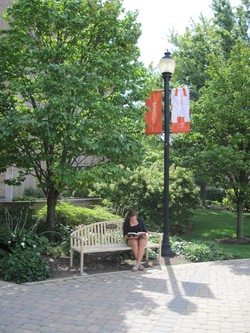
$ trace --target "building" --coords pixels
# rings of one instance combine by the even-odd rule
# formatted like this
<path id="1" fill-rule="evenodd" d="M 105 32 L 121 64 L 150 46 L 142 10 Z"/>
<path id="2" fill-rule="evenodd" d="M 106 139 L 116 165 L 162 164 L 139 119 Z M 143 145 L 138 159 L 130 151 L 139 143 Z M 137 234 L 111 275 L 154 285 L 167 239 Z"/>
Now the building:
<path id="1" fill-rule="evenodd" d="M 0 200 L 3 201 L 11 201 L 15 197 L 23 194 L 25 189 L 31 187 L 36 189 L 37 183 L 34 177 L 30 176 L 28 176 L 22 185 L 18 186 L 7 186 L 4 182 L 4 180 L 9 179 L 16 175 L 17 175 L 17 169 L 13 167 L 11 167 L 4 173 L 0 174 Z M 4 11 L 15 0 L 1 0 L 0 3 L 0 27 L 3 28 L 7 28 L 7 23 L 3 20 L 2 16 Z"/>
<path id="2" fill-rule="evenodd" d="M 15 0 L 1 0 L 0 3 L 0 27 L 2 28 L 6 28 L 7 26 L 6 22 L 3 20 L 2 15 L 4 11 L 7 7 L 11 5 L 11 3 Z"/>

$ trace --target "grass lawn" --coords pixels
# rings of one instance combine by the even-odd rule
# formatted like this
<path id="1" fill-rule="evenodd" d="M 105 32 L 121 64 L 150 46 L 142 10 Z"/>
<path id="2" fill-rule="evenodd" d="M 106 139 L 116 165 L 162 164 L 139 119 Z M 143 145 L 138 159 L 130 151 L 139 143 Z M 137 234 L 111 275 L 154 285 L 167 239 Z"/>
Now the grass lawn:
<path id="1" fill-rule="evenodd" d="M 182 235 L 182 238 L 187 241 L 200 241 L 213 242 L 228 255 L 232 256 L 232 258 L 250 258 L 250 245 L 224 244 L 217 242 L 218 239 L 227 238 L 236 238 L 236 213 L 222 210 L 198 209 L 193 217 L 194 229 L 186 235 Z M 244 214 L 243 227 L 244 233 L 244 237 L 250 237 L 250 214 Z"/>

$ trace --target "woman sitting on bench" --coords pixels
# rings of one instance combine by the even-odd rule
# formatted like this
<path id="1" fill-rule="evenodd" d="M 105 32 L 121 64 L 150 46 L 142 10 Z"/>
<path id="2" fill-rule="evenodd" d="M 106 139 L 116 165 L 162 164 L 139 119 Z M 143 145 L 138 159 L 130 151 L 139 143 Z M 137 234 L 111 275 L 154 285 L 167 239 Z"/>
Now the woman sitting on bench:
<path id="1" fill-rule="evenodd" d="M 123 225 L 123 234 L 125 239 L 127 243 L 131 248 L 136 261 L 134 266 L 132 267 L 132 271 L 143 270 L 145 268 L 141 265 L 141 261 L 143 257 L 145 251 L 145 247 L 147 243 L 148 236 L 146 227 L 144 223 L 144 221 L 139 218 L 138 219 L 137 213 L 133 210 L 132 210 L 128 212 L 128 213 Z"/>

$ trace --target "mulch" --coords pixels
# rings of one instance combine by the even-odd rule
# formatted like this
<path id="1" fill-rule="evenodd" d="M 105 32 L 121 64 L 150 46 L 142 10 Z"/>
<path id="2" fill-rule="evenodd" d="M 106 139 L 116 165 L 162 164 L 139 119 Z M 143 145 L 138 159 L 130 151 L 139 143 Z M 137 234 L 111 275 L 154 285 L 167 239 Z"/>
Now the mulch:
<path id="1" fill-rule="evenodd" d="M 134 260 L 130 259 L 124 259 L 115 253 L 102 253 L 97 254 L 85 254 L 84 259 L 84 273 L 91 275 L 92 274 L 97 274 L 127 270 L 129 270 L 133 267 Z M 79 259 L 74 258 L 74 263 L 73 267 L 70 267 L 70 258 L 66 256 L 56 258 L 51 255 L 44 255 L 44 259 L 48 262 L 51 269 L 52 275 L 51 279 L 65 278 L 69 277 L 80 276 L 80 266 Z M 241 239 L 231 238 L 227 238 L 217 239 L 217 243 L 218 242 L 226 244 L 243 245 L 250 244 L 250 237 L 245 237 Z M 184 256 L 180 255 L 169 258 L 165 258 L 165 264 L 171 266 L 173 265 L 186 264 L 190 263 L 190 261 L 186 260 Z M 147 268 L 153 268 L 158 266 L 159 264 L 157 260 L 150 260 L 142 264 Z"/>
<path id="2" fill-rule="evenodd" d="M 135 260 L 130 259 L 122 260 L 117 256 L 113 254 L 107 254 L 104 253 L 100 254 L 86 254 L 84 258 L 85 261 L 84 266 L 84 273 L 91 275 L 92 274 L 97 274 L 113 272 L 128 270 L 132 270 L 131 269 Z M 47 260 L 51 269 L 52 275 L 51 279 L 55 279 L 71 277 L 78 276 L 80 275 L 79 263 L 79 259 L 74 259 L 74 263 L 73 267 L 70 267 L 70 258 L 65 256 L 57 258 L 49 255 L 44 255 L 44 259 Z M 176 256 L 172 258 L 165 259 L 167 265 L 171 265 L 186 264 L 191 262 L 186 260 L 183 256 Z M 153 268 L 158 266 L 159 264 L 157 260 L 148 260 L 147 262 L 143 262 L 144 268 Z"/>
<path id="3" fill-rule="evenodd" d="M 250 243 L 250 237 L 244 237 L 242 238 L 227 238 L 217 239 L 217 242 L 225 244 L 238 245 L 249 245 Z"/>

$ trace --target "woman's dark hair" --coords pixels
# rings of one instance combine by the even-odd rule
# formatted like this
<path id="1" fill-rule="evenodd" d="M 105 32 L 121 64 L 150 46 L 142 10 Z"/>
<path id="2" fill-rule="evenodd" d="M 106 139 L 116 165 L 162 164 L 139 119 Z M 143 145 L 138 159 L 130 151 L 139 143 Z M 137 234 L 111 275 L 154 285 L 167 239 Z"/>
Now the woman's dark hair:
<path id="1" fill-rule="evenodd" d="M 135 210 L 131 209 L 132 210 L 129 210 L 127 214 L 126 219 L 129 219 L 134 216 L 137 216 L 137 214 Z"/>

